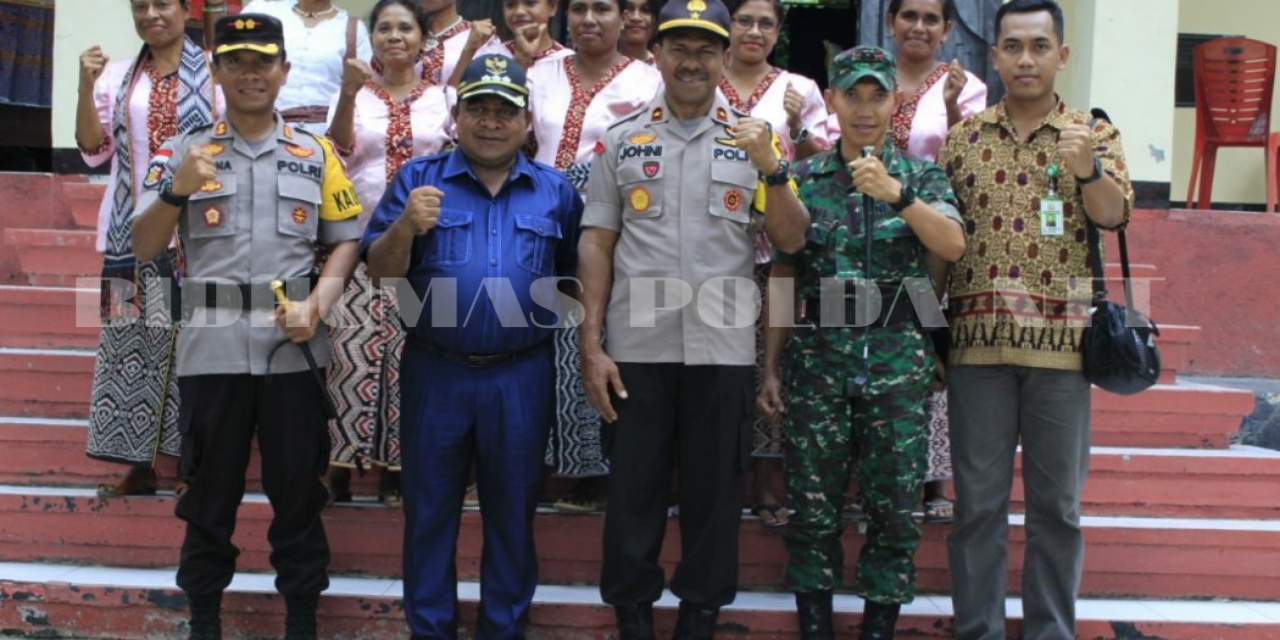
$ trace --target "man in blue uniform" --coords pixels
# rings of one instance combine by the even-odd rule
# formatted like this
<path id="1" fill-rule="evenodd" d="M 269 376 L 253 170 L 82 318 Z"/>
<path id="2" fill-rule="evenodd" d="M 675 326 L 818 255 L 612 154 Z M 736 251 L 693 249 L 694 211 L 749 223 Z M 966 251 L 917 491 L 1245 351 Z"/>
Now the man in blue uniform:
<path id="1" fill-rule="evenodd" d="M 558 319 L 537 292 L 555 291 L 552 279 L 575 273 L 577 234 L 583 206 L 572 185 L 556 170 L 529 160 L 520 153 L 528 123 L 528 93 L 523 70 L 507 56 L 485 55 L 472 62 L 464 72 L 455 109 L 459 147 L 452 152 L 410 161 L 396 176 L 370 222 L 361 246 L 374 279 L 405 278 L 425 310 L 417 318 L 405 317 L 409 335 L 402 360 L 403 472 L 406 524 L 404 556 L 405 606 L 413 638 L 457 638 L 455 549 L 470 460 L 475 459 L 484 526 L 480 611 L 475 636 L 479 638 L 522 638 L 537 577 L 532 524 L 552 409 L 551 327 Z"/>

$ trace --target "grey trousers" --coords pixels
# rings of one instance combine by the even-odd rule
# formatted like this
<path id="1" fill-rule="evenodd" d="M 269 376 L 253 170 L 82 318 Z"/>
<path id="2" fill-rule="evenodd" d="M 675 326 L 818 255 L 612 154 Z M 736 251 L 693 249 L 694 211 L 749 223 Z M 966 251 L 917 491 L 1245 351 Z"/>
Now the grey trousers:
<path id="1" fill-rule="evenodd" d="M 951 442 L 956 496 L 955 519 L 947 542 L 956 634 L 960 640 L 1003 640 L 1005 636 L 1005 607 L 1007 572 L 1008 512 L 1016 449 L 1021 440 L 1026 510 L 1022 593 L 1024 615 L 1023 640 L 1069 640 L 1075 638 L 1075 604 L 1083 569 L 1084 542 L 1080 526 L 1080 495 L 1087 472 L 1090 446 L 1090 386 L 1081 373 L 1011 366 L 956 366 L 947 371 Z"/>

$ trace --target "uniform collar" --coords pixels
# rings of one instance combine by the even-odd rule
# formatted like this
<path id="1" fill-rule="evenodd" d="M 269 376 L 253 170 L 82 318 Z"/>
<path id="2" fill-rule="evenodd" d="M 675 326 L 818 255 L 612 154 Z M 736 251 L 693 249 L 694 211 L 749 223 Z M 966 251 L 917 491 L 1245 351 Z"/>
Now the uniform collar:
<path id="1" fill-rule="evenodd" d="M 993 107 L 981 112 L 975 117 L 981 122 L 1005 128 L 1008 132 L 1013 133 L 1014 128 L 1006 106 L 1007 98 L 1002 100 Z M 1056 93 L 1055 95 L 1055 105 L 1047 115 L 1036 128 L 1036 131 L 1045 126 L 1049 126 L 1059 131 L 1074 123 L 1067 114 L 1067 106 Z"/>
<path id="2" fill-rule="evenodd" d="M 714 101 L 704 119 L 709 121 L 701 124 L 692 134 L 688 135 L 688 139 L 693 139 L 711 126 L 716 124 L 726 127 L 732 126 L 739 118 L 745 116 L 734 109 L 719 89 L 717 88 L 714 95 Z M 642 117 L 641 122 L 651 125 L 658 125 L 670 122 L 674 122 L 678 125 L 667 103 L 665 91 L 654 98 L 647 107 L 648 114 Z M 683 134 L 683 127 L 677 126 L 676 128 Z"/>
<path id="3" fill-rule="evenodd" d="M 225 117 L 219 119 L 214 123 L 211 138 L 216 139 L 232 140 L 232 146 L 241 153 L 251 157 L 255 155 L 244 139 L 229 122 Z M 277 112 L 275 116 L 275 131 L 273 136 L 278 143 L 285 144 L 295 144 L 299 135 L 303 135 L 285 122 L 282 116 Z M 263 149 L 264 154 L 268 149 Z"/>
<path id="4" fill-rule="evenodd" d="M 480 181 L 472 171 L 464 153 L 460 147 L 457 147 L 447 156 L 442 174 L 445 179 L 451 179 L 464 174 L 468 175 L 479 184 Z M 523 152 L 517 152 L 515 160 L 507 180 L 509 184 L 522 176 L 532 179 L 533 173 L 533 165 Z"/>

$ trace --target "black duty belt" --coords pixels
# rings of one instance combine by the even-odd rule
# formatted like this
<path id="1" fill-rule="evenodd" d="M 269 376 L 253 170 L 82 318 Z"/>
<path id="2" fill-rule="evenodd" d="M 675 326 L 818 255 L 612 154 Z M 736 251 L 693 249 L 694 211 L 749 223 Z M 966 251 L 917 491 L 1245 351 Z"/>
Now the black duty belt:
<path id="1" fill-rule="evenodd" d="M 183 306 L 194 308 L 202 307 L 212 309 L 236 309 L 249 312 L 255 308 L 268 309 L 275 307 L 276 300 L 268 282 L 246 284 L 214 281 L 196 281 L 188 279 L 183 282 L 182 287 Z M 292 301 L 305 300 L 318 280 L 314 277 L 287 280 L 284 288 L 287 296 Z"/>
<path id="2" fill-rule="evenodd" d="M 547 345 L 548 340 L 544 340 L 527 347 L 513 351 L 491 354 L 471 354 L 441 347 L 437 344 L 415 336 L 411 330 L 407 339 L 411 343 L 441 358 L 472 368 L 489 368 L 517 361 L 542 349 Z"/>
<path id="3" fill-rule="evenodd" d="M 837 294 L 822 298 L 805 299 L 804 316 L 800 320 L 800 324 L 810 324 L 816 327 L 833 326 L 868 326 L 873 329 L 893 327 L 917 322 L 918 316 L 909 295 L 895 283 L 884 283 L 875 288 L 862 290 L 849 287 L 846 295 Z M 880 300 L 879 315 L 868 324 L 862 316 L 866 311 L 858 309 L 866 302 L 865 295 L 879 296 Z M 834 324 L 828 325 L 822 324 L 824 316 L 831 318 Z M 829 306 L 824 310 L 824 301 Z"/>

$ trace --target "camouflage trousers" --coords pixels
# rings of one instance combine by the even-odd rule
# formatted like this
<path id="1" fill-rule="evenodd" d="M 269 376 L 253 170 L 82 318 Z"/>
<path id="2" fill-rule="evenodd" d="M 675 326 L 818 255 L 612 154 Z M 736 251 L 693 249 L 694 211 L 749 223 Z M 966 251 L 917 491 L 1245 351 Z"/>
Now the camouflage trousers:
<path id="1" fill-rule="evenodd" d="M 795 593 L 839 589 L 844 558 L 840 537 L 845 527 L 841 515 L 850 476 L 855 473 L 864 498 L 863 508 L 867 519 L 867 537 L 859 555 L 854 590 L 866 600 L 887 604 L 912 602 L 915 592 L 914 553 L 921 538 L 921 526 L 911 517 L 927 471 L 928 432 L 925 411 L 928 380 L 898 386 L 893 392 L 852 399 L 837 393 L 812 393 L 812 389 L 841 389 L 844 385 L 819 373 L 802 373 L 790 388 L 786 426 L 786 478 L 791 509 L 795 510 L 784 539 L 790 557 L 785 574 L 786 585 Z"/>

